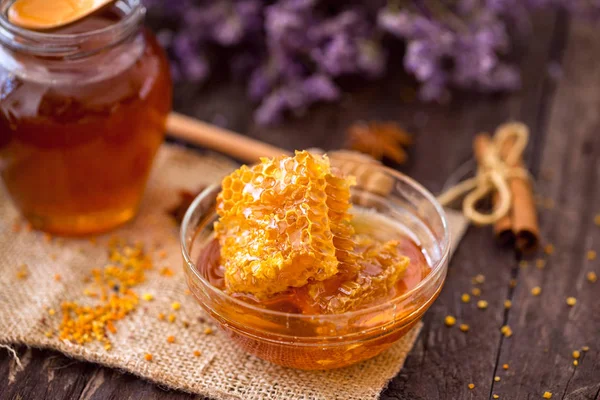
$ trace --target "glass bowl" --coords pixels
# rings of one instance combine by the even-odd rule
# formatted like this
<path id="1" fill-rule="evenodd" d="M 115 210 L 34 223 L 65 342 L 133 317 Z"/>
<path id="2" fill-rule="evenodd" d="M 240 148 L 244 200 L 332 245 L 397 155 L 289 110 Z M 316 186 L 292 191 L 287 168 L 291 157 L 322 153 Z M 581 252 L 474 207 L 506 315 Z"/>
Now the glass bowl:
<path id="1" fill-rule="evenodd" d="M 196 262 L 203 248 L 214 239 L 213 224 L 217 218 L 215 211 L 216 199 L 221 187 L 215 185 L 207 188 L 195 199 L 185 215 L 181 229 L 181 240 L 186 280 L 190 290 L 199 303 L 211 316 L 227 335 L 245 351 L 258 357 L 283 366 L 302 369 L 327 369 L 343 367 L 373 357 L 385 350 L 402 337 L 416 324 L 438 296 L 446 277 L 450 244 L 449 231 L 443 210 L 433 195 L 415 181 L 396 171 L 379 165 L 376 172 L 387 184 L 385 190 L 381 190 L 381 186 L 358 185 L 352 189 L 352 205 L 373 210 L 403 227 L 407 235 L 421 247 L 432 270 L 415 287 L 402 295 L 382 304 L 339 314 L 297 314 L 268 310 L 233 297 L 210 283 L 198 269 Z"/>

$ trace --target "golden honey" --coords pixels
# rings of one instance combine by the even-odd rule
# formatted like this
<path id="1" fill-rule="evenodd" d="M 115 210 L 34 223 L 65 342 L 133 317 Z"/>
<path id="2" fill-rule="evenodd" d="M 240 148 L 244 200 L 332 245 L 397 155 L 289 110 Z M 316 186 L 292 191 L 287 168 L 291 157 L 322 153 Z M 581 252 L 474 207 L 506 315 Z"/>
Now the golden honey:
<path id="1" fill-rule="evenodd" d="M 347 307 L 341 309 L 333 308 L 329 303 L 342 291 L 347 290 L 342 286 L 353 279 L 344 271 L 324 281 L 317 294 L 311 293 L 312 285 L 310 284 L 299 287 L 293 287 L 265 298 L 259 298 L 249 293 L 233 293 L 232 296 L 257 306 L 273 311 L 308 315 L 350 311 L 354 311 L 360 308 L 372 307 L 389 301 L 410 291 L 430 273 L 431 268 L 421 248 L 400 230 L 387 222 L 386 236 L 393 237 L 398 244 L 399 250 L 408 260 L 407 267 L 401 276 L 394 280 L 391 285 L 383 287 L 381 291 L 372 293 L 372 298 L 355 304 L 355 308 Z M 225 276 L 226 267 L 222 263 L 220 247 L 218 240 L 214 239 L 209 242 L 201 253 L 197 261 L 198 270 L 213 286 L 222 290 L 227 290 Z M 375 216 L 378 226 L 372 225 L 373 216 L 366 212 L 359 211 L 356 215 L 358 232 L 364 236 L 375 237 L 382 237 L 381 232 L 376 236 L 373 230 L 380 229 L 386 221 Z M 367 272 L 374 277 L 378 276 L 382 268 L 374 263 Z M 357 252 L 363 252 L 365 248 L 358 248 Z M 345 293 L 352 294 L 351 289 Z M 358 292 L 359 296 L 366 293 Z"/>
<path id="2" fill-rule="evenodd" d="M 5 186 L 15 204 L 35 228 L 57 234 L 80 235 L 105 231 L 130 220 L 136 214 L 155 154 L 164 137 L 165 121 L 171 107 L 171 83 L 166 58 L 152 34 L 140 27 L 143 15 L 138 3 L 132 0 L 118 2 L 119 8 L 114 7 L 56 31 L 40 33 L 17 31 L 28 47 L 18 48 L 0 36 L 0 173 Z M 37 46 L 32 40 L 40 35 L 46 44 Z M 14 28 L 4 19 L 2 24 L 7 32 Z"/>

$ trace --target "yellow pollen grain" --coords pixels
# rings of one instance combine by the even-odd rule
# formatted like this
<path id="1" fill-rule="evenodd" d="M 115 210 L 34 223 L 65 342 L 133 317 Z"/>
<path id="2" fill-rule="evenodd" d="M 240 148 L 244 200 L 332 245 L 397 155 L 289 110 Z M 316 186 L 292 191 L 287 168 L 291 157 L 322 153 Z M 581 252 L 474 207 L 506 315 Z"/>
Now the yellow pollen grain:
<path id="1" fill-rule="evenodd" d="M 460 324 L 459 329 L 463 332 L 468 332 L 470 328 L 469 325 L 465 324 Z"/>
<path id="2" fill-rule="evenodd" d="M 145 293 L 142 295 L 142 299 L 146 301 L 152 301 L 154 298 L 152 294 L 150 293 Z"/>
<path id="3" fill-rule="evenodd" d="M 484 300 L 480 300 L 477 302 L 477 306 L 478 308 L 483 310 L 487 308 L 488 306 L 488 302 Z"/>
<path id="4" fill-rule="evenodd" d="M 456 322 L 456 318 L 453 316 L 449 315 L 445 317 L 444 322 L 446 326 L 450 327 L 454 326 Z"/>
<path id="5" fill-rule="evenodd" d="M 152 361 L 153 359 L 153 358 L 152 354 L 148 353 L 147 352 L 144 356 L 144 359 L 147 361 Z"/>
<path id="6" fill-rule="evenodd" d="M 175 322 L 176 318 L 175 315 L 171 314 L 168 317 L 168 321 L 171 323 Z"/>
<path id="7" fill-rule="evenodd" d="M 571 307 L 575 305 L 577 301 L 575 297 L 568 297 L 566 300 L 566 304 Z"/>
<path id="8" fill-rule="evenodd" d="M 16 275 L 18 279 L 23 280 L 27 278 L 28 278 L 29 274 L 28 267 L 26 264 L 21 264 L 18 268 L 17 273 Z"/>
<path id="9" fill-rule="evenodd" d="M 53 332 L 51 331 L 46 331 L 45 334 L 46 337 L 49 338 L 53 337 Z"/>
<path id="10" fill-rule="evenodd" d="M 503 366 L 502 366 L 504 370 L 508 370 L 509 368 L 509 364 L 503 364 Z"/>
<path id="11" fill-rule="evenodd" d="M 595 225 L 600 226 L 600 214 L 596 214 L 594 218 L 594 221 Z"/>
<path id="12" fill-rule="evenodd" d="M 55 274 L 54 276 L 54 280 L 57 281 L 61 281 L 62 278 L 60 274 Z"/>
<path id="13" fill-rule="evenodd" d="M 193 355 L 196 357 L 200 357 L 202 353 L 199 351 L 197 350 L 193 352 Z"/>
<path id="14" fill-rule="evenodd" d="M 598 278 L 596 273 L 592 271 L 591 271 L 586 274 L 586 278 L 590 283 L 594 283 L 596 282 Z"/>
<path id="15" fill-rule="evenodd" d="M 192 293 L 189 289 L 185 289 L 184 292 L 184 294 L 188 296 L 192 294 Z"/>
<path id="16" fill-rule="evenodd" d="M 209 327 L 208 327 L 204 329 L 204 334 L 209 335 L 213 333 L 213 330 Z"/>
<path id="17" fill-rule="evenodd" d="M 579 365 L 579 361 L 578 360 L 574 360 L 573 363 L 574 366 L 578 366 Z"/>
<path id="18" fill-rule="evenodd" d="M 555 252 L 555 248 L 553 244 L 547 244 L 544 249 L 544 251 L 547 255 L 551 255 Z"/>
<path id="19" fill-rule="evenodd" d="M 461 301 L 464 303 L 468 303 L 469 302 L 471 298 L 469 294 L 467 293 L 463 293 L 461 297 Z"/>
<path id="20" fill-rule="evenodd" d="M 491 396 L 495 399 L 498 399 L 499 397 L 499 395 L 495 394 L 494 394 Z"/>
<path id="21" fill-rule="evenodd" d="M 593 250 L 589 250 L 588 252 L 587 250 L 587 260 L 589 260 L 591 261 L 596 259 L 597 257 L 597 252 Z"/>
<path id="22" fill-rule="evenodd" d="M 180 309 L 181 308 L 181 304 L 178 302 L 174 302 L 171 304 L 171 308 L 176 311 Z"/>
<path id="23" fill-rule="evenodd" d="M 534 296 L 538 296 L 540 295 L 542 290 L 541 287 L 537 286 L 533 288 L 532 287 L 531 294 Z"/>
<path id="24" fill-rule="evenodd" d="M 168 336 L 167 338 L 167 342 L 173 344 L 171 343 L 175 343 L 175 337 L 173 336 Z"/>
<path id="25" fill-rule="evenodd" d="M 500 330 L 503 335 L 508 338 L 512 336 L 513 333 L 511 327 L 507 325 L 505 325 L 501 327 L 501 330 Z"/>
<path id="26" fill-rule="evenodd" d="M 546 391 L 544 392 L 542 397 L 545 399 L 551 399 L 552 397 L 552 393 L 548 391 Z"/>
<path id="27" fill-rule="evenodd" d="M 56 311 L 55 310 L 51 308 L 51 309 L 48 310 L 48 312 L 50 316 L 54 316 L 56 313 Z"/>
<path id="28" fill-rule="evenodd" d="M 165 319 L 165 314 L 163 313 L 159 313 L 158 315 L 158 319 L 162 321 Z"/>
<path id="29" fill-rule="evenodd" d="M 504 301 L 504 308 L 506 309 L 510 309 L 512 306 L 512 301 L 507 299 L 507 300 Z"/>
<path id="30" fill-rule="evenodd" d="M 475 386 L 473 383 L 469 383 L 468 386 L 469 389 L 472 390 L 476 387 Z"/>
<path id="31" fill-rule="evenodd" d="M 170 277 L 174 275 L 174 273 L 172 269 L 168 267 L 164 267 L 160 270 L 159 274 L 166 277 Z"/>
<path id="32" fill-rule="evenodd" d="M 108 246 L 110 262 L 101 268 L 93 268 L 86 277 L 86 281 L 94 284 L 97 289 L 96 293 L 86 289 L 83 293 L 97 300 L 93 306 L 74 301 L 64 301 L 61 305 L 61 311 L 62 317 L 58 335 L 61 340 L 69 341 L 82 345 L 94 341 L 100 342 L 106 350 L 110 350 L 112 346 L 107 334 L 115 334 L 117 330 L 114 324 L 125 317 L 136 309 L 140 300 L 132 288 L 145 280 L 144 272 L 152 267 L 151 261 L 144 252 L 142 246 L 131 247 L 112 243 Z"/>
<path id="33" fill-rule="evenodd" d="M 581 350 L 584 352 L 590 351 L 589 350 L 589 346 L 583 346 Z"/>
<path id="34" fill-rule="evenodd" d="M 472 280 L 472 283 L 475 284 L 483 284 L 485 281 L 485 276 L 481 274 L 477 274 Z"/>
<path id="35" fill-rule="evenodd" d="M 543 269 L 546 265 L 546 260 L 542 259 L 537 259 L 536 262 L 536 268 L 541 269 Z"/>
<path id="36" fill-rule="evenodd" d="M 480 296 L 482 292 L 481 293 L 481 289 L 477 288 L 473 288 L 471 291 L 472 295 L 475 296 Z"/>
<path id="37" fill-rule="evenodd" d="M 572 357 L 575 359 L 579 359 L 581 355 L 580 351 L 576 350 L 572 352 Z"/>
<path id="38" fill-rule="evenodd" d="M 502 379 L 498 376 L 495 376 L 494 379 L 495 382 L 498 382 Z"/>

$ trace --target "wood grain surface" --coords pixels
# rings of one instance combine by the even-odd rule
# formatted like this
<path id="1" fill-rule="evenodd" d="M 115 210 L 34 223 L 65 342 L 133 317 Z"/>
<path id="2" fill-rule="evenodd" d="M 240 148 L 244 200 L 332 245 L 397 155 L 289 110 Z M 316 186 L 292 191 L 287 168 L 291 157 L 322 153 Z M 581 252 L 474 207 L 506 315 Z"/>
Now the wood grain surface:
<path id="1" fill-rule="evenodd" d="M 245 100 L 244 88 L 238 83 L 215 79 L 205 87 L 181 86 L 176 90 L 176 108 L 180 111 L 288 149 L 315 147 L 330 149 L 342 146 L 345 128 L 357 119 L 395 120 L 415 134 L 416 143 L 410 150 L 410 162 L 400 168 L 434 192 L 440 192 L 449 174 L 470 159 L 472 136 L 481 131 L 490 131 L 505 120 L 518 119 L 529 125 L 533 138 L 525 159 L 537 179 L 537 190 L 545 205 L 541 212 L 542 239 L 556 248 L 552 255 L 539 254 L 524 267 L 511 251 L 496 247 L 490 228 L 471 228 L 453 258 L 444 290 L 425 318 L 425 327 L 404 368 L 381 396 L 386 400 L 455 399 L 489 399 L 496 393 L 500 399 L 540 399 L 545 391 L 553 392 L 553 399 L 600 399 L 600 282 L 591 285 L 584 277 L 589 270 L 600 274 L 600 260 L 587 260 L 586 251 L 594 249 L 600 254 L 600 228 L 592 221 L 600 209 L 600 38 L 593 26 L 569 22 L 562 16 L 547 12 L 534 20 L 536 35 L 515 49 L 523 68 L 523 90 L 507 96 L 488 96 L 458 93 L 449 105 L 424 105 L 410 100 L 415 87 L 404 75 L 393 73 L 380 82 L 356 86 L 339 104 L 314 106 L 307 114 L 278 127 L 264 128 L 252 123 L 252 105 Z M 0 400 L 37 399 L 182 399 L 199 397 L 162 388 L 128 374 L 69 359 L 55 352 L 21 348 L 17 350 L 25 369 L 19 372 L 8 352 L 0 348 Z M 443 325 L 447 314 L 470 326 L 468 333 Z M 465 305 L 459 297 L 476 286 L 483 292 Z M 587 345 L 591 350 L 583 352 L 577 367 L 573 365 L 572 352 Z M 499 331 L 503 325 L 510 325 L 514 335 L 507 339 Z M 489 302 L 487 310 L 479 310 L 474 303 L 481 298 Z M 471 279 L 478 274 L 486 276 L 484 284 L 474 285 Z M 578 299 L 575 307 L 568 307 L 565 301 L 570 295 Z M 532 296 L 531 288 L 541 286 L 541 295 Z M 537 257 L 546 260 L 543 268 L 536 268 Z M 507 311 L 502 304 L 510 298 L 513 306 Z"/>

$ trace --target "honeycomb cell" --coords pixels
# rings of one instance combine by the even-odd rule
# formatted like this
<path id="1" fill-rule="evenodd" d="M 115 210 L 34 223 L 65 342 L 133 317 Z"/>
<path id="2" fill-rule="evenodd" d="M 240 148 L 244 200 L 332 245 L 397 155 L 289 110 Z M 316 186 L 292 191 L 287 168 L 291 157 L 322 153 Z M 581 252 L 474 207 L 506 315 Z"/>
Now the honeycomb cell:
<path id="1" fill-rule="evenodd" d="M 334 174 L 326 156 L 314 156 L 306 151 L 296 152 L 295 157 L 281 157 L 273 159 L 262 159 L 260 163 L 251 167 L 243 166 L 224 179 L 217 201 L 217 212 L 220 218 L 215 225 L 215 231 L 221 247 L 221 259 L 224 267 L 227 289 L 231 292 L 249 293 L 261 298 L 315 281 L 322 281 L 337 274 L 339 262 L 353 263 L 355 258 L 352 243 L 353 228 L 350 222 L 350 188 L 354 179 Z"/>
<path id="2" fill-rule="evenodd" d="M 372 303 L 376 303 L 379 298 L 392 297 L 396 283 L 402 278 L 409 265 L 410 259 L 400 253 L 400 242 L 393 240 L 382 243 L 365 236 L 355 236 L 356 251 L 361 255 L 356 259 L 357 265 L 344 264 L 340 268 L 340 273 L 328 280 L 307 285 L 307 294 L 322 313 L 339 313 L 361 308 Z"/>

